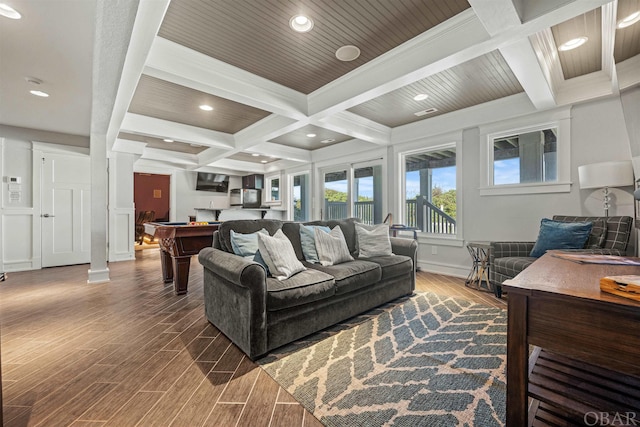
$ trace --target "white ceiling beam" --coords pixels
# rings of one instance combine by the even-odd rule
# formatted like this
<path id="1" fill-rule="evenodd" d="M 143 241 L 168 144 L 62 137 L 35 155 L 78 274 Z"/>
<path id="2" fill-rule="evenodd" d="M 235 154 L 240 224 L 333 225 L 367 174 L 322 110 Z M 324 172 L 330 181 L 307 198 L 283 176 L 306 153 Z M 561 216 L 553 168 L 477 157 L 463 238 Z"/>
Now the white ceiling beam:
<path id="1" fill-rule="evenodd" d="M 226 158 L 226 159 L 217 161 L 209 163 L 207 166 L 211 168 L 223 168 L 246 172 L 263 174 L 265 171 L 265 164 Z"/>
<path id="2" fill-rule="evenodd" d="M 147 56 L 166 13 L 170 0 L 140 0 L 124 64 L 120 81 L 107 131 L 107 143 L 115 142 L 116 138 L 128 109 L 144 67 Z"/>
<path id="3" fill-rule="evenodd" d="M 514 43 L 499 49 L 503 57 L 518 80 L 533 104 L 537 109 L 541 110 L 556 107 L 555 95 L 550 84 L 547 79 L 534 50 L 528 38 L 523 38 Z"/>
<path id="4" fill-rule="evenodd" d="M 267 156 L 271 156 L 287 160 L 299 162 L 311 162 L 311 153 L 309 150 L 277 144 L 269 142 L 265 142 L 251 147 L 251 152 L 253 152 Z"/>
<path id="5" fill-rule="evenodd" d="M 169 162 L 175 164 L 186 166 L 192 166 L 197 165 L 197 160 L 196 155 L 192 154 L 176 152 L 167 150 L 152 148 L 148 146 L 144 148 L 141 159 Z"/>
<path id="6" fill-rule="evenodd" d="M 147 144 L 148 143 L 138 141 L 134 141 L 117 138 L 112 147 L 112 151 L 142 155 Z"/>
<path id="7" fill-rule="evenodd" d="M 603 6 L 601 15 L 602 29 L 602 51 L 601 56 L 602 70 L 611 80 L 612 93 L 616 94 L 620 93 L 619 92 L 614 55 L 614 49 L 616 32 L 617 18 L 617 1 L 612 2 Z"/>
<path id="8" fill-rule="evenodd" d="M 314 119 L 322 119 L 337 112 L 345 110 L 412 83 L 416 81 L 486 53 L 492 49 L 480 42 L 490 39 L 472 10 L 468 10 L 410 40 L 315 91 L 309 95 L 309 114 Z"/>
<path id="9" fill-rule="evenodd" d="M 307 111 L 306 95 L 231 65 L 205 55 L 160 37 L 156 37 L 152 47 L 144 70 L 145 74 L 187 87 L 280 115 L 296 119 L 305 119 Z"/>
<path id="10" fill-rule="evenodd" d="M 197 127 L 131 113 L 127 113 L 122 123 L 121 131 L 139 134 L 159 138 L 170 138 L 181 142 L 190 143 L 211 147 L 220 147 L 229 149 L 234 147 L 233 135 Z"/>
<path id="11" fill-rule="evenodd" d="M 520 26 L 521 20 L 515 6 L 512 0 L 469 0 L 470 5 L 487 32 L 492 36 L 513 27 Z"/>
<path id="12" fill-rule="evenodd" d="M 365 141 L 381 145 L 389 145 L 391 141 L 391 129 L 384 125 L 347 111 L 342 111 L 322 119 L 312 121 L 312 124 L 327 129 Z"/>
<path id="13" fill-rule="evenodd" d="M 296 130 L 309 124 L 308 119 L 301 120 L 297 120 L 282 116 L 276 115 L 271 115 L 238 132 L 234 135 L 235 141 L 235 146 L 238 151 L 250 148 L 255 145 L 271 140 L 285 134 Z"/>

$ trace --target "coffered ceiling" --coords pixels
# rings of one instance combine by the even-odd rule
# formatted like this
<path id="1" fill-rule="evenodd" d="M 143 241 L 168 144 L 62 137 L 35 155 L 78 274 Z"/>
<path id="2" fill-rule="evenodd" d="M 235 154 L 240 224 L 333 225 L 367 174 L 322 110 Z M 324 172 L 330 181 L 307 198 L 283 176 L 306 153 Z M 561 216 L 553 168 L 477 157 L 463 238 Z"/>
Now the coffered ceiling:
<path id="1" fill-rule="evenodd" d="M 129 23 L 131 35 L 107 134 L 110 150 L 138 154 L 142 160 L 190 169 L 238 173 L 268 171 L 313 161 L 315 153 L 339 149 L 341 144 L 355 140 L 366 150 L 414 138 L 451 117 L 474 114 L 484 106 L 519 104 L 534 112 L 608 95 L 640 83 L 640 22 L 617 30 L 618 21 L 640 9 L 640 0 L 548 0 L 526 1 L 500 0 L 364 0 L 360 1 L 288 0 L 250 1 L 224 0 L 129 0 L 137 5 L 136 21 Z M 91 64 L 86 60 L 109 42 L 108 37 L 93 35 L 92 15 L 106 0 L 0 0 L 22 11 L 23 19 L 15 21 L 0 17 L 0 72 L 0 125 L 30 128 L 89 136 L 91 99 Z M 32 100 L 24 76 L 38 77 L 53 95 L 44 100 Z M 291 30 L 290 19 L 301 13 L 313 19 L 313 28 L 304 34 Z M 339 61 L 335 51 L 344 46 L 356 46 L 361 54 L 353 61 Z M 559 51 L 557 46 L 581 35 L 589 38 L 585 44 L 571 51 Z M 200 109 L 201 104 L 211 106 L 210 112 Z M 417 94 L 426 94 L 426 99 L 414 100 Z M 63 95 L 57 89 L 69 86 Z"/>

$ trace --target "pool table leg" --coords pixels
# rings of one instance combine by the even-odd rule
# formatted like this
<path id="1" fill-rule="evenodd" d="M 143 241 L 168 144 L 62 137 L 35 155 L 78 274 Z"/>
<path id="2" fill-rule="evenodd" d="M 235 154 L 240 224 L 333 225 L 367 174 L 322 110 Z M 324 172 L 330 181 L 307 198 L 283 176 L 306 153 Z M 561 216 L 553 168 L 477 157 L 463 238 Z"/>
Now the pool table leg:
<path id="1" fill-rule="evenodd" d="M 172 264 L 172 258 L 168 251 L 164 250 L 161 250 L 161 263 L 163 281 L 166 283 L 173 282 L 174 272 Z"/>
<path id="2" fill-rule="evenodd" d="M 190 266 L 191 256 L 185 256 L 183 257 L 173 257 L 172 262 L 173 260 L 174 279 L 173 277 L 174 289 L 176 295 L 181 295 L 187 293 L 188 282 Z"/>

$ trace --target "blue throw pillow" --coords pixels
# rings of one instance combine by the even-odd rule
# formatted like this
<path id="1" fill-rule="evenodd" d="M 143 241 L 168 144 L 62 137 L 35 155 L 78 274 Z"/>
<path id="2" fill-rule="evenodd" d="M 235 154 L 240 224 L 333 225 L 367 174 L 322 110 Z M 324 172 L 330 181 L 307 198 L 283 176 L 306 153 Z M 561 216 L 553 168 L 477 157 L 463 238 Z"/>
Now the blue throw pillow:
<path id="1" fill-rule="evenodd" d="M 230 238 L 233 251 L 236 255 L 239 255 L 245 257 L 253 257 L 258 250 L 258 239 L 257 234 L 260 233 L 269 235 L 268 231 L 264 227 L 262 229 L 254 233 L 250 233 L 246 234 L 242 233 L 237 233 L 231 229 L 230 234 Z"/>
<path id="2" fill-rule="evenodd" d="M 267 276 L 270 276 L 270 270 L 261 254 L 260 250 L 258 250 L 255 254 L 252 260 L 263 266 L 265 268 Z"/>
<path id="3" fill-rule="evenodd" d="M 316 248 L 315 239 L 314 229 L 317 228 L 323 231 L 328 233 L 331 231 L 329 227 L 325 226 L 316 226 L 304 225 L 300 224 L 300 232 L 301 246 L 304 257 L 307 262 L 314 263 L 319 263 L 319 260 Z"/>
<path id="4" fill-rule="evenodd" d="M 575 222 L 571 223 L 551 220 L 544 218 L 541 222 L 538 238 L 530 254 L 533 257 L 540 257 L 548 250 L 571 249 L 583 249 L 592 229 L 592 222 Z"/>

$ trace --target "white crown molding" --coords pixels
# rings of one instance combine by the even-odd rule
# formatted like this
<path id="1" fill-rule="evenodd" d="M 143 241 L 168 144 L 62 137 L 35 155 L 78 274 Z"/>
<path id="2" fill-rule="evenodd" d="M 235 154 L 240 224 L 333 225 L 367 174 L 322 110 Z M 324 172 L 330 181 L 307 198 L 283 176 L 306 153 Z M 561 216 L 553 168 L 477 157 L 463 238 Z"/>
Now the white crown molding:
<path id="1" fill-rule="evenodd" d="M 601 54 L 602 70 L 609 78 L 611 83 L 612 93 L 618 94 L 619 90 L 615 66 L 614 55 L 614 49 L 616 32 L 617 18 L 617 0 L 605 5 L 601 9 L 602 35 L 602 47 Z"/>
<path id="2" fill-rule="evenodd" d="M 558 105 L 568 105 L 600 97 L 612 95 L 613 93 L 611 77 L 603 71 L 598 71 L 586 75 L 580 76 L 564 81 L 557 94 Z"/>
<path id="3" fill-rule="evenodd" d="M 256 145 L 251 148 L 251 151 L 267 156 L 272 156 L 287 160 L 298 162 L 311 162 L 311 151 L 304 149 L 277 144 L 269 142 L 265 142 L 260 144 Z"/>
<path id="4" fill-rule="evenodd" d="M 148 147 L 144 148 L 141 158 L 148 160 L 151 160 L 169 162 L 178 165 L 190 166 L 197 165 L 197 156 L 194 154 L 182 153 L 159 149 Z"/>
<path id="5" fill-rule="evenodd" d="M 621 90 L 629 88 L 636 85 L 640 84 L 640 73 L 637 71 L 640 70 L 640 54 L 616 64 L 616 69 L 618 80 L 619 89 Z"/>
<path id="6" fill-rule="evenodd" d="M 519 26 L 521 22 L 520 18 L 512 0 L 494 0 L 490 1 L 482 0 L 469 0 L 469 3 L 477 16 L 482 23 L 486 31 L 492 36 L 513 27 Z"/>

